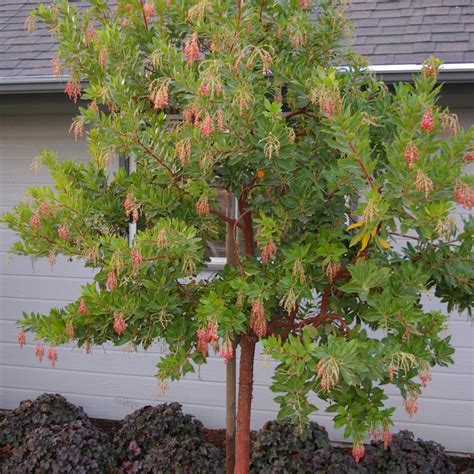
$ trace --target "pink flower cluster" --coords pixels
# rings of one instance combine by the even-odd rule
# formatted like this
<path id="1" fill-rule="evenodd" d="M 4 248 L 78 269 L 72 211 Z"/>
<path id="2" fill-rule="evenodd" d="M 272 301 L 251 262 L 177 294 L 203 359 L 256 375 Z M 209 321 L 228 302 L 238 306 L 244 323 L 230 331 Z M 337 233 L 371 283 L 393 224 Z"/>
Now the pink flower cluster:
<path id="1" fill-rule="evenodd" d="M 34 215 L 30 218 L 29 223 L 30 228 L 34 231 L 36 231 L 40 228 L 41 224 L 41 219 L 39 215 L 40 214 L 32 214 Z"/>
<path id="2" fill-rule="evenodd" d="M 73 323 L 70 320 L 66 325 L 65 330 L 66 328 L 66 334 L 69 339 L 74 339 L 75 333 L 75 331 Z"/>
<path id="3" fill-rule="evenodd" d="M 414 162 L 418 160 L 419 156 L 419 154 L 418 150 L 416 146 L 413 142 L 409 142 L 405 148 L 403 153 L 406 161 L 410 170 L 412 167 Z"/>
<path id="4" fill-rule="evenodd" d="M 352 451 L 352 455 L 356 463 L 359 463 L 360 461 L 364 456 L 365 452 L 365 448 L 363 444 L 359 442 L 355 442 L 353 446 Z"/>
<path id="5" fill-rule="evenodd" d="M 113 328 L 116 333 L 120 335 L 121 334 L 125 331 L 128 325 L 127 324 L 123 316 L 121 315 L 117 315 L 114 319 L 114 321 Z"/>
<path id="6" fill-rule="evenodd" d="M 210 205 L 207 196 L 203 195 L 202 194 L 196 204 L 196 210 L 197 214 L 201 216 L 204 215 L 208 215 L 210 212 Z"/>
<path id="7" fill-rule="evenodd" d="M 233 349 L 232 343 L 229 341 L 225 341 L 221 346 L 219 351 L 219 355 L 223 358 L 225 363 L 228 363 L 233 357 L 234 352 Z"/>
<path id="8" fill-rule="evenodd" d="M 166 82 L 162 84 L 161 85 L 152 96 L 151 98 L 153 102 L 153 105 L 155 109 L 162 109 L 166 107 L 168 105 L 169 101 L 169 96 L 168 83 Z"/>
<path id="9" fill-rule="evenodd" d="M 207 329 L 202 328 L 197 331 L 197 336 L 198 340 L 197 345 L 197 349 L 205 358 L 208 354 L 208 345 L 211 344 L 215 348 L 217 348 L 218 342 L 218 321 L 208 321 Z"/>
<path id="10" fill-rule="evenodd" d="M 65 88 L 65 92 L 71 100 L 75 103 L 76 103 L 78 99 L 81 94 L 81 87 L 80 82 L 76 79 L 70 78 L 67 83 Z"/>
<path id="11" fill-rule="evenodd" d="M 131 259 L 133 267 L 135 272 L 138 272 L 143 262 L 143 258 L 139 250 L 135 248 L 131 250 Z"/>
<path id="12" fill-rule="evenodd" d="M 210 112 L 206 112 L 205 117 L 201 124 L 199 129 L 202 134 L 204 137 L 208 137 L 214 133 L 215 129 L 213 121 L 209 113 Z"/>
<path id="13" fill-rule="evenodd" d="M 18 343 L 20 346 L 20 348 L 24 348 L 23 347 L 26 343 L 26 335 L 23 329 L 20 329 L 19 333 L 18 331 L 17 339 Z"/>
<path id="14" fill-rule="evenodd" d="M 255 300 L 252 304 L 251 317 L 250 322 L 250 326 L 257 337 L 262 337 L 266 334 L 267 326 L 265 315 L 265 310 L 263 302 L 259 300 Z"/>
<path id="15" fill-rule="evenodd" d="M 427 388 L 428 384 L 432 379 L 432 376 L 429 369 L 425 369 L 420 372 L 419 375 L 423 388 Z"/>
<path id="16" fill-rule="evenodd" d="M 433 111 L 431 108 L 427 108 L 424 113 L 421 120 L 420 125 L 421 129 L 425 132 L 429 133 L 433 131 L 434 129 L 434 122 Z"/>
<path id="17" fill-rule="evenodd" d="M 277 248 L 273 241 L 274 240 L 270 240 L 264 247 L 261 252 L 261 257 L 262 263 L 267 264 L 275 254 L 277 250 Z"/>
<path id="18" fill-rule="evenodd" d="M 52 345 L 51 345 L 48 350 L 48 359 L 52 367 L 55 368 L 58 358 L 58 356 L 56 348 Z"/>
<path id="19" fill-rule="evenodd" d="M 151 2 L 147 2 L 143 7 L 143 13 L 148 23 L 155 15 L 155 9 L 152 3 Z"/>
<path id="20" fill-rule="evenodd" d="M 197 33 L 193 33 L 190 39 L 186 40 L 184 44 L 184 53 L 190 66 L 197 60 L 199 59 L 200 55 L 200 49 L 198 40 Z"/>
<path id="21" fill-rule="evenodd" d="M 69 239 L 70 233 L 70 229 L 65 225 L 61 225 L 58 230 L 58 235 L 59 239 L 65 242 Z"/>
<path id="22" fill-rule="evenodd" d="M 41 363 L 43 359 L 44 355 L 44 348 L 42 344 L 38 343 L 35 347 L 35 356 L 39 361 Z"/>
<path id="23" fill-rule="evenodd" d="M 459 180 L 456 184 L 454 191 L 454 195 L 457 202 L 462 206 L 468 209 L 474 208 L 474 188 L 470 187 L 467 183 Z"/>
<path id="24" fill-rule="evenodd" d="M 86 314 L 88 311 L 87 305 L 83 299 L 81 299 L 80 302 L 78 310 L 79 315 L 80 314 Z"/>
<path id="25" fill-rule="evenodd" d="M 116 274 L 115 270 L 111 270 L 108 274 L 106 282 L 106 286 L 109 291 L 113 291 L 118 285 L 117 277 Z"/>
<path id="26" fill-rule="evenodd" d="M 418 409 L 418 398 L 415 394 L 414 396 L 410 396 L 409 398 L 405 399 L 404 404 L 406 412 L 408 413 L 410 417 L 417 413 Z"/>

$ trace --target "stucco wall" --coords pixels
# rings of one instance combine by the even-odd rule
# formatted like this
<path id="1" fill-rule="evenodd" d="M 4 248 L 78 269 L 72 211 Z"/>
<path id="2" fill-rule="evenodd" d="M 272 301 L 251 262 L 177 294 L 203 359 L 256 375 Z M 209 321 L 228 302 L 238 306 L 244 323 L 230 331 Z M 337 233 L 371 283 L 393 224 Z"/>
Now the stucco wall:
<path id="1" fill-rule="evenodd" d="M 20 350 L 17 344 L 15 323 L 23 311 L 47 312 L 51 306 L 60 306 L 77 297 L 80 288 L 92 275 L 78 264 L 59 259 L 53 271 L 45 261 L 38 261 L 33 265 L 29 258 L 14 256 L 9 264 L 5 257 L 15 236 L 3 226 L 0 230 L 0 381 L 0 408 L 14 409 L 22 399 L 34 397 L 45 391 L 62 393 L 70 400 L 83 406 L 92 417 L 117 419 L 145 404 L 173 401 L 182 402 L 185 410 L 196 415 L 209 427 L 222 427 L 225 421 L 224 410 L 225 396 L 224 375 L 225 370 L 222 358 L 210 357 L 209 363 L 179 382 L 172 383 L 165 395 L 159 391 L 153 376 L 161 351 L 158 345 L 146 352 L 129 352 L 121 348 L 95 347 L 90 355 L 70 346 L 60 347 L 57 368 L 53 369 L 44 361 L 41 365 L 34 357 L 34 345 L 30 334 L 27 346 Z M 31 161 L 39 149 L 46 147 L 56 150 L 62 158 L 75 157 L 80 160 L 87 159 L 84 141 L 75 142 L 68 132 L 71 117 L 60 100 L 53 99 L 47 106 L 34 98 L 27 104 L 16 98 L 10 98 L 0 102 L 0 212 L 3 212 L 22 199 L 25 188 L 32 184 L 48 184 L 48 178 L 44 171 L 34 175 L 30 168 Z M 473 362 L 474 330 L 470 322 L 458 315 L 452 315 L 448 330 L 456 347 L 455 364 L 448 368 L 438 368 L 433 371 L 433 380 L 421 399 L 418 414 L 411 420 L 401 408 L 396 415 L 397 428 L 411 429 L 418 436 L 443 443 L 450 450 L 474 452 L 474 383 Z M 267 420 L 276 417 L 277 407 L 268 388 L 274 364 L 259 357 L 256 363 L 253 411 L 253 427 L 258 428 Z M 341 434 L 332 430 L 331 416 L 322 412 L 314 418 L 327 427 L 333 439 L 342 439 Z M 457 111 L 464 124 L 474 123 L 474 109 L 458 107 Z M 391 388 L 390 404 L 401 407 L 403 399 Z"/>

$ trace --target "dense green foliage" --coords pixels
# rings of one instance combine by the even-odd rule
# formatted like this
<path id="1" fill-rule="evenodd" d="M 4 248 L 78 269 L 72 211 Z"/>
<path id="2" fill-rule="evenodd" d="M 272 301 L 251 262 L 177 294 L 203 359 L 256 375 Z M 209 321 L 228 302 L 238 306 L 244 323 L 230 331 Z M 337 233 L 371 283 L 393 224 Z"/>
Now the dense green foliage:
<path id="1" fill-rule="evenodd" d="M 172 403 L 155 406 L 147 406 L 137 410 L 128 416 L 122 421 L 121 426 L 114 439 L 115 448 L 119 465 L 124 472 L 156 473 L 179 472 L 200 472 L 217 473 L 223 471 L 223 456 L 219 449 L 205 440 L 202 423 L 191 415 L 183 414 L 179 403 Z"/>
<path id="2" fill-rule="evenodd" d="M 8 445 L 15 448 L 21 445 L 25 440 L 28 435 L 38 428 L 45 427 L 52 425 L 60 425 L 76 421 L 80 421 L 84 424 L 90 423 L 89 419 L 81 407 L 78 407 L 70 403 L 61 395 L 44 393 L 34 400 L 23 400 L 20 404 L 18 408 L 6 414 L 4 418 L 0 421 L 0 447 L 4 447 Z"/>
<path id="3" fill-rule="evenodd" d="M 54 69 L 67 68 L 71 76 L 65 91 L 76 101 L 86 80 L 81 98 L 88 102 L 71 127 L 77 137 L 86 131 L 91 160 L 87 167 L 71 161 L 60 163 L 51 151 L 42 152 L 36 161 L 50 170 L 56 188 L 31 188 L 28 200 L 2 218 L 21 237 L 13 252 L 54 259 L 57 254 L 80 258 L 99 271 L 77 301 L 46 315 L 25 314 L 20 326 L 53 346 L 76 338 L 78 346 L 109 342 L 145 347 L 164 339 L 171 352 L 158 363 L 159 377 L 176 379 L 205 361 L 210 343 L 228 361 L 241 338 L 263 340 L 267 352 L 280 362 L 273 383 L 283 418 L 288 416 L 302 425 L 317 407 L 307 400 L 312 391 L 328 403 L 336 425 L 354 438 L 356 460 L 364 454 L 361 442 L 369 431 L 382 430 L 388 438 L 393 409 L 384 406 L 386 384 L 393 383 L 406 400 L 407 410 L 413 415 L 421 388 L 430 380 L 430 366 L 450 364 L 453 350 L 443 332 L 447 318 L 438 311 L 424 311 L 420 298 L 431 290 L 453 309 L 470 309 L 473 299 L 472 223 L 463 226 L 453 218 L 456 204 L 473 207 L 472 179 L 463 175 L 464 164 L 473 158 L 474 130 L 460 130 L 456 118 L 438 106 L 437 61 L 432 58 L 412 83 L 399 85 L 393 92 L 364 69 L 365 61 L 340 44 L 346 28 L 342 2 L 322 0 L 314 7 L 304 0 L 230 2 L 218 0 L 151 1 L 119 0 L 112 10 L 105 0 L 90 0 L 90 7 L 81 12 L 64 0 L 37 9 L 30 18 L 45 22 L 60 42 Z M 213 280 L 194 280 L 206 266 L 208 243 L 224 234 L 226 223 L 232 224 L 235 267 L 226 266 Z M 108 163 L 116 155 L 136 157 L 136 172 L 111 174 Z M 231 193 L 238 202 L 236 218 L 223 215 L 218 207 L 217 190 Z M 139 231 L 129 246 L 127 233 L 129 222 L 136 222 Z M 52 346 L 49 360 L 56 361 Z"/>

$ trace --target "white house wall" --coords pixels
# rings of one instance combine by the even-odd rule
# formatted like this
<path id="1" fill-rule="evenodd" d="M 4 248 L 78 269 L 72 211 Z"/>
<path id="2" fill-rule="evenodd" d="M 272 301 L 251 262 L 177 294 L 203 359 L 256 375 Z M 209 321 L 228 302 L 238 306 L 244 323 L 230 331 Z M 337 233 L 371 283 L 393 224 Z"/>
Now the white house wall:
<path id="1" fill-rule="evenodd" d="M 43 259 L 32 265 L 30 258 L 14 256 L 8 264 L 8 250 L 16 237 L 4 227 L 0 227 L 0 375 L 0 409 L 14 409 L 22 399 L 35 397 L 45 391 L 61 393 L 73 402 L 82 405 L 91 417 L 118 419 L 143 405 L 175 400 L 183 404 L 184 410 L 197 416 L 209 427 L 223 427 L 225 420 L 225 367 L 222 359 L 211 356 L 209 363 L 179 382 L 170 384 L 168 392 L 161 393 L 154 377 L 156 363 L 162 352 L 158 345 L 147 352 L 128 352 L 122 348 L 106 347 L 95 347 L 90 355 L 70 346 L 58 348 L 58 364 L 54 370 L 45 361 L 41 364 L 34 358 L 34 342 L 31 335 L 27 334 L 28 344 L 21 350 L 16 343 L 17 328 L 15 322 L 23 312 L 46 312 L 53 306 L 59 307 L 77 297 L 81 286 L 92 276 L 92 272 L 59 258 L 53 271 Z M 433 379 L 420 401 L 419 412 L 411 420 L 401 408 L 402 400 L 395 389 L 388 389 L 391 404 L 400 408 L 395 417 L 397 429 L 408 429 L 424 439 L 433 439 L 445 445 L 448 450 L 474 452 L 474 421 L 473 327 L 466 318 L 452 316 L 448 330 L 456 347 L 455 364 L 448 368 L 436 368 L 433 372 Z M 68 133 L 71 117 L 67 115 L 21 115 L 12 114 L 0 116 L 0 212 L 6 211 L 23 198 L 24 189 L 33 184 L 49 184 L 45 171 L 35 174 L 30 167 L 32 159 L 39 149 L 46 147 L 56 150 L 62 158 L 87 159 L 84 141 L 76 143 Z M 261 357 L 256 361 L 252 427 L 257 429 L 267 420 L 276 418 L 277 406 L 268 387 L 274 364 Z M 322 413 L 315 416 L 315 420 L 325 425 L 333 440 L 342 440 L 341 433 L 332 430 L 331 415 Z M 464 124 L 474 123 L 474 114 L 472 109 L 458 109 Z"/>

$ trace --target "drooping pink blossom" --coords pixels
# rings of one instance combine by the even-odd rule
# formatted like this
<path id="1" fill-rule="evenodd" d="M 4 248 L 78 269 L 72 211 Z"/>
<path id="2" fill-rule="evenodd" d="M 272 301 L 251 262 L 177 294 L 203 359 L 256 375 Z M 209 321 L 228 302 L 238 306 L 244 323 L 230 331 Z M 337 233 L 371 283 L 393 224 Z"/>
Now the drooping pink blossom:
<path id="1" fill-rule="evenodd" d="M 471 187 L 466 183 L 460 180 L 458 180 L 455 187 L 454 192 L 455 200 L 462 206 L 468 209 L 474 208 L 474 188 Z"/>
<path id="2" fill-rule="evenodd" d="M 250 322 L 250 326 L 257 337 L 262 337 L 266 334 L 267 326 L 265 315 L 265 311 L 263 302 L 259 300 L 255 300 L 252 304 L 251 317 Z"/>
<path id="3" fill-rule="evenodd" d="M 136 208 L 135 199 L 132 193 L 127 193 L 126 197 L 123 204 L 126 216 L 129 217 L 135 208 Z"/>
<path id="4" fill-rule="evenodd" d="M 81 298 L 78 310 L 79 315 L 80 314 L 86 314 L 88 312 L 88 308 L 84 300 L 82 299 Z"/>
<path id="5" fill-rule="evenodd" d="M 341 264 L 338 260 L 337 262 L 330 262 L 326 268 L 326 272 L 325 270 L 326 275 L 331 283 L 333 283 L 339 273 L 341 269 Z"/>
<path id="6" fill-rule="evenodd" d="M 94 112 L 99 113 L 99 108 L 96 102 L 94 101 L 93 101 L 89 104 L 88 108 L 94 111 Z"/>
<path id="7" fill-rule="evenodd" d="M 176 147 L 176 152 L 179 159 L 182 165 L 186 164 L 189 160 L 191 156 L 191 143 L 189 139 L 184 139 L 177 142 Z"/>
<path id="8" fill-rule="evenodd" d="M 193 123 L 195 124 L 198 122 L 200 114 L 198 107 L 194 104 L 192 104 L 184 108 L 183 113 L 183 118 L 184 122 L 189 124 Z"/>
<path id="9" fill-rule="evenodd" d="M 58 235 L 59 239 L 66 242 L 69 238 L 70 234 L 70 230 L 67 225 L 61 225 L 58 230 Z"/>
<path id="10" fill-rule="evenodd" d="M 219 351 L 219 355 L 223 358 L 225 363 L 227 364 L 233 357 L 233 347 L 231 342 L 229 341 L 225 341 L 221 346 Z"/>
<path id="11" fill-rule="evenodd" d="M 58 356 L 56 348 L 52 345 L 51 345 L 48 350 L 48 359 L 52 367 L 55 368 L 58 358 Z"/>
<path id="12" fill-rule="evenodd" d="M 419 375 L 421 382 L 423 388 L 427 388 L 428 384 L 432 379 L 432 376 L 430 371 L 429 368 L 423 369 L 425 370 L 420 371 Z"/>
<path id="13" fill-rule="evenodd" d="M 224 131 L 224 114 L 222 109 L 220 108 L 219 108 L 216 113 L 217 126 L 219 131 L 221 132 Z"/>
<path id="14" fill-rule="evenodd" d="M 106 286 L 109 291 L 113 291 L 118 285 L 117 277 L 116 274 L 115 270 L 111 270 L 107 275 Z"/>
<path id="15" fill-rule="evenodd" d="M 388 369 L 389 373 L 389 378 L 390 382 L 393 382 L 396 374 L 397 372 L 397 368 L 392 365 L 390 365 Z"/>
<path id="16" fill-rule="evenodd" d="M 393 437 L 391 431 L 387 428 L 385 428 L 382 433 L 382 436 L 384 449 L 387 449 Z"/>
<path id="17" fill-rule="evenodd" d="M 209 95 L 209 89 L 206 83 L 202 82 L 200 85 L 199 89 L 199 93 L 202 95 L 207 96 Z"/>
<path id="18" fill-rule="evenodd" d="M 43 359 L 44 355 L 44 347 L 42 344 L 38 343 L 35 347 L 35 356 L 39 361 L 41 363 Z"/>
<path id="19" fill-rule="evenodd" d="M 196 204 L 196 211 L 198 215 L 208 215 L 210 212 L 210 205 L 207 196 L 203 195 L 202 194 Z"/>
<path id="20" fill-rule="evenodd" d="M 109 55 L 108 49 L 105 45 L 104 47 L 102 47 L 99 53 L 98 59 L 99 65 L 103 68 L 105 68 L 107 64 L 107 62 Z"/>
<path id="21" fill-rule="evenodd" d="M 474 161 L 474 152 L 468 152 L 463 155 L 463 160 L 468 163 Z"/>
<path id="22" fill-rule="evenodd" d="M 429 133 L 433 131 L 434 127 L 434 120 L 433 111 L 431 108 L 427 108 L 424 113 L 421 120 L 420 125 L 421 129 L 426 132 Z"/>
<path id="23" fill-rule="evenodd" d="M 40 227 L 41 223 L 41 219 L 39 215 L 40 214 L 32 214 L 34 215 L 30 218 L 29 225 L 32 230 L 37 231 Z"/>
<path id="24" fill-rule="evenodd" d="M 409 398 L 405 399 L 404 404 L 406 412 L 408 413 L 410 417 L 417 413 L 418 409 L 418 398 L 415 394 L 414 396 L 410 396 Z"/>
<path id="25" fill-rule="evenodd" d="M 190 66 L 200 57 L 200 49 L 198 40 L 197 33 L 193 33 L 190 39 L 187 40 L 184 45 L 184 53 Z"/>
<path id="26" fill-rule="evenodd" d="M 127 324 L 123 316 L 121 315 L 117 315 L 114 319 L 114 321 L 113 328 L 116 333 L 120 335 L 121 334 L 125 331 L 128 325 Z"/>
<path id="27" fill-rule="evenodd" d="M 85 32 L 84 36 L 85 38 L 85 42 L 89 45 L 94 41 L 97 36 L 97 32 L 92 24 L 89 24 L 86 29 Z"/>
<path id="28" fill-rule="evenodd" d="M 169 89 L 168 82 L 163 82 L 160 86 L 154 93 L 152 96 L 153 105 L 155 109 L 162 109 L 166 107 L 168 105 L 169 101 Z"/>
<path id="29" fill-rule="evenodd" d="M 131 259 L 133 267 L 135 272 L 138 272 L 143 262 L 143 258 L 139 250 L 140 249 L 134 248 L 131 252 Z"/>
<path id="30" fill-rule="evenodd" d="M 205 358 L 208 354 L 208 347 L 207 330 L 202 328 L 197 330 L 197 338 L 198 340 L 197 345 L 197 349 Z"/>
<path id="31" fill-rule="evenodd" d="M 74 339 L 75 335 L 75 331 L 73 323 L 70 321 L 66 323 L 66 327 L 65 328 L 67 337 L 71 340 Z"/>
<path id="32" fill-rule="evenodd" d="M 409 168 L 411 169 L 415 161 L 418 160 L 419 156 L 418 148 L 416 146 L 413 142 L 409 142 L 406 146 L 403 153 Z"/>
<path id="33" fill-rule="evenodd" d="M 275 244 L 274 244 L 273 240 L 270 240 L 264 247 L 261 252 L 261 255 L 262 263 L 267 264 L 275 254 L 277 249 Z"/>
<path id="34" fill-rule="evenodd" d="M 72 78 L 70 78 L 67 83 L 65 88 L 65 92 L 72 101 L 76 104 L 78 99 L 81 94 L 81 86 L 80 82 L 76 79 Z"/>
<path id="35" fill-rule="evenodd" d="M 26 335 L 23 329 L 20 329 L 17 335 L 17 340 L 20 347 L 21 349 L 26 343 Z"/>
<path id="36" fill-rule="evenodd" d="M 206 112 L 205 117 L 200 126 L 200 132 L 201 132 L 203 136 L 208 137 L 214 133 L 215 129 L 213 121 L 209 113 L 210 112 Z"/>
<path id="37" fill-rule="evenodd" d="M 207 335 L 207 339 L 208 343 L 212 345 L 215 349 L 217 347 L 219 335 L 218 337 L 218 322 L 216 321 L 210 321 L 208 322 Z"/>
<path id="38" fill-rule="evenodd" d="M 41 202 L 38 208 L 38 212 L 41 217 L 47 218 L 52 216 L 53 215 L 53 211 L 51 205 L 48 203 L 44 201 L 42 202 Z"/>
<path id="39" fill-rule="evenodd" d="M 364 445 L 360 442 L 356 442 L 353 446 L 352 451 L 352 455 L 356 463 L 358 464 L 362 458 L 363 458 L 365 453 L 365 449 Z"/>
<path id="40" fill-rule="evenodd" d="M 143 7 L 143 13 L 147 21 L 148 22 L 156 15 L 154 6 L 151 2 L 147 2 Z"/>

